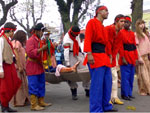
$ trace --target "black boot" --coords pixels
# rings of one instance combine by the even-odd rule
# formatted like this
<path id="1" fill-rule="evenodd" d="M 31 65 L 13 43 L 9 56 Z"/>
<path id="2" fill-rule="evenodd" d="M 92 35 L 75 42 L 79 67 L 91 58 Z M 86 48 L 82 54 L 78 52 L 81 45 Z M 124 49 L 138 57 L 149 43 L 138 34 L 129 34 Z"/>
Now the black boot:
<path id="1" fill-rule="evenodd" d="M 72 95 L 72 99 L 74 100 L 78 100 L 77 93 L 77 88 L 73 89 L 71 89 Z"/>
<path id="2" fill-rule="evenodd" d="M 1 108 L 2 112 L 6 112 L 4 113 L 11 112 L 17 112 L 17 110 L 15 110 L 9 107 L 5 107 L 1 105 Z"/>
<path id="3" fill-rule="evenodd" d="M 89 97 L 89 89 L 85 89 L 86 97 Z"/>

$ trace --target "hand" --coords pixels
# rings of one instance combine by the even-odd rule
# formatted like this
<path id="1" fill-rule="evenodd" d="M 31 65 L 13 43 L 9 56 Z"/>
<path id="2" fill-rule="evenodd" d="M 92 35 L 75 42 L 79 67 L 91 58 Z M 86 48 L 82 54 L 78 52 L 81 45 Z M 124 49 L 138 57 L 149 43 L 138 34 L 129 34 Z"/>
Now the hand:
<path id="1" fill-rule="evenodd" d="M 122 60 L 124 65 L 127 65 L 128 64 L 125 58 L 123 56 Z"/>
<path id="2" fill-rule="evenodd" d="M 4 78 L 4 72 L 0 72 L 0 78 Z"/>
<path id="3" fill-rule="evenodd" d="M 90 64 L 94 64 L 95 63 L 92 53 L 90 52 L 91 53 L 87 53 L 87 57 L 89 65 Z"/>
<path id="4" fill-rule="evenodd" d="M 46 45 L 44 45 L 42 46 L 42 50 L 46 50 L 48 47 L 47 43 Z"/>
<path id="5" fill-rule="evenodd" d="M 18 68 L 20 73 L 23 73 L 23 68 L 20 67 Z"/>
<path id="6" fill-rule="evenodd" d="M 142 58 L 143 57 L 139 57 L 138 62 L 138 64 L 143 64 L 144 62 Z"/>
<path id="7" fill-rule="evenodd" d="M 144 63 L 143 60 L 138 60 L 138 64 L 143 64 Z"/>

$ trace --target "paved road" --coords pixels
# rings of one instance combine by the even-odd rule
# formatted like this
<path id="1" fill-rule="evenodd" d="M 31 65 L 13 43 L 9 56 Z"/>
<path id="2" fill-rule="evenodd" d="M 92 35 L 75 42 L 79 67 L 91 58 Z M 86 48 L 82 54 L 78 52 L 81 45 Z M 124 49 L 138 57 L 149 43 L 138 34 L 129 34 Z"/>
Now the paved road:
<path id="1" fill-rule="evenodd" d="M 63 82 L 59 84 L 52 84 L 46 85 L 47 92 L 46 93 L 46 99 L 45 97 L 46 102 L 50 102 L 54 104 L 50 107 L 48 107 L 44 110 L 42 112 L 77 112 L 88 112 L 89 110 L 89 98 L 85 97 L 85 93 L 82 87 L 82 85 L 81 83 L 77 83 L 79 84 L 78 93 L 78 97 L 80 98 L 76 101 L 73 101 L 71 98 L 71 94 L 68 86 L 67 83 Z M 119 110 L 119 112 L 150 112 L 150 96 L 140 96 L 138 95 L 136 79 L 135 78 L 134 87 L 133 95 L 137 98 L 132 101 L 124 101 L 125 104 L 123 105 L 115 105 Z M 30 105 L 23 107 L 17 107 L 16 109 L 20 112 L 30 112 Z M 133 106 L 137 109 L 135 110 L 130 110 L 126 108 L 129 106 Z M 119 93 L 120 95 L 120 90 Z"/>

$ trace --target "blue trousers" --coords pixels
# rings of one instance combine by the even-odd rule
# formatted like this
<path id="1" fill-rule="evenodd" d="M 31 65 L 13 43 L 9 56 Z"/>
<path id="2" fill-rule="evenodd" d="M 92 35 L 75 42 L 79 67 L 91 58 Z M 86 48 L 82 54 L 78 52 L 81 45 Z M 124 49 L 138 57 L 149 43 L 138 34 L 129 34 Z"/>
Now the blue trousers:
<path id="1" fill-rule="evenodd" d="M 107 111 L 112 109 L 112 104 L 109 103 L 109 102 L 111 98 L 112 81 L 112 77 L 110 68 L 109 68 L 105 66 L 101 67 L 92 69 L 90 68 L 91 79 L 90 96 L 90 111 L 91 113 L 94 112 L 100 112 L 98 113 L 102 112 Z"/>
<path id="2" fill-rule="evenodd" d="M 133 85 L 134 79 L 135 70 L 135 66 L 131 64 L 127 64 L 129 65 L 124 65 L 120 66 L 121 74 L 121 95 L 124 96 L 129 97 L 127 96 L 132 96 Z"/>
<path id="3" fill-rule="evenodd" d="M 40 97 L 44 97 L 45 95 L 45 73 L 43 73 L 39 75 L 34 75 L 28 76 L 28 82 L 29 94 L 32 95 L 32 94 L 35 95 L 40 98 Z"/>

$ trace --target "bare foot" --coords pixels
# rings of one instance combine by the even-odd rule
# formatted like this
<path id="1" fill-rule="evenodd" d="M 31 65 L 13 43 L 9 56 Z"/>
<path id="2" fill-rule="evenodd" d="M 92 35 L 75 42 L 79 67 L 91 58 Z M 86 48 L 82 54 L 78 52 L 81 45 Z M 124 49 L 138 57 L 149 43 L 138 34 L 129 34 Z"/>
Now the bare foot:
<path id="1" fill-rule="evenodd" d="M 72 67 L 73 71 L 73 72 L 77 72 L 77 66 L 79 65 L 80 61 L 79 61 Z"/>

